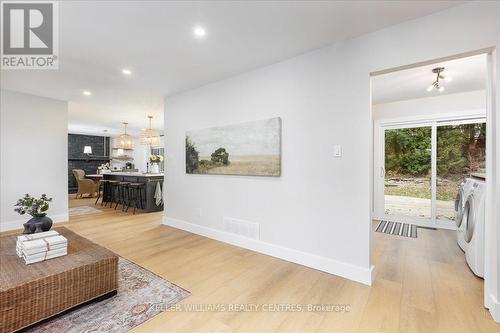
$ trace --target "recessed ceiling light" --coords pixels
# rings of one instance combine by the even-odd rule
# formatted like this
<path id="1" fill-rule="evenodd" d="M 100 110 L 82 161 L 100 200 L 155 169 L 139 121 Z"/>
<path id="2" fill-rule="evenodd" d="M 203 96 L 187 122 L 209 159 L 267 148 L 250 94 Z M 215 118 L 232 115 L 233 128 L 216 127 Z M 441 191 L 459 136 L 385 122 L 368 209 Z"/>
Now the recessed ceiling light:
<path id="1" fill-rule="evenodd" d="M 86 90 L 84 90 L 83 93 L 83 95 L 88 96 L 92 95 L 92 93 L 90 91 Z"/>
<path id="2" fill-rule="evenodd" d="M 129 69 L 122 69 L 122 73 L 125 75 L 131 75 L 132 73 L 133 72 Z"/>
<path id="3" fill-rule="evenodd" d="M 193 28 L 193 34 L 197 37 L 201 38 L 205 36 L 206 34 L 206 32 L 204 28 L 200 26 L 197 26 Z"/>

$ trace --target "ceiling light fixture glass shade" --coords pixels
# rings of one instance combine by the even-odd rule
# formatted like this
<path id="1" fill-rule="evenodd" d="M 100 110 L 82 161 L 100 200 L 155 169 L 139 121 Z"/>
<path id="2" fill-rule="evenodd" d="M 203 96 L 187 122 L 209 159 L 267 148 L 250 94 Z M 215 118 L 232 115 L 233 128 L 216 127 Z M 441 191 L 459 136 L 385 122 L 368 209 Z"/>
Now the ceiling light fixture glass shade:
<path id="1" fill-rule="evenodd" d="M 206 35 L 206 31 L 203 27 L 197 26 L 193 28 L 193 34 L 197 37 L 201 38 L 205 36 Z"/>
<path id="2" fill-rule="evenodd" d="M 133 149 L 135 145 L 135 140 L 133 136 L 128 134 L 127 133 L 127 127 L 128 123 L 125 122 L 123 123 L 124 127 L 124 133 L 120 135 L 116 138 L 116 145 L 115 143 L 116 148 L 121 149 Z"/>
<path id="3" fill-rule="evenodd" d="M 446 89 L 442 85 L 440 80 L 444 81 L 445 82 L 451 82 L 452 78 L 449 76 L 444 76 L 442 72 L 446 69 L 443 67 L 437 67 L 432 70 L 432 71 L 436 76 L 436 78 L 432 83 L 427 89 L 428 93 L 434 90 L 440 91 L 438 92 L 442 92 Z"/>
<path id="4" fill-rule="evenodd" d="M 148 116 L 149 120 L 149 128 L 141 130 L 140 139 L 142 145 L 157 146 L 161 145 L 160 144 L 160 134 L 157 130 L 153 129 L 151 124 L 152 122 L 152 116 Z"/>

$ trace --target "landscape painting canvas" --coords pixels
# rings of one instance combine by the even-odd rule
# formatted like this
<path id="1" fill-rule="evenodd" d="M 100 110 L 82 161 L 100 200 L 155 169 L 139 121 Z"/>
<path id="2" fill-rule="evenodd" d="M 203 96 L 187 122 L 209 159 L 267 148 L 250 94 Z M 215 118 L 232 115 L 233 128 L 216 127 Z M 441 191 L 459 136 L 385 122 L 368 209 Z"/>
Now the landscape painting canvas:
<path id="1" fill-rule="evenodd" d="M 251 175 L 256 176 L 272 176 L 277 177 L 281 175 L 281 117 L 219 127 L 190 131 L 186 133 L 185 145 L 186 153 L 186 173 L 191 174 Z"/>

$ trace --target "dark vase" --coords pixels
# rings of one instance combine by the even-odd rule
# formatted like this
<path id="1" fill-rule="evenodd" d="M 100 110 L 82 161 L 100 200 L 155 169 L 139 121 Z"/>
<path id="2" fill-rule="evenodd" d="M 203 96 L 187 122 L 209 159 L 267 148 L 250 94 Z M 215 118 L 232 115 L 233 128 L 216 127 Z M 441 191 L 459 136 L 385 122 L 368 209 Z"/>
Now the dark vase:
<path id="1" fill-rule="evenodd" d="M 51 219 L 44 214 L 39 214 L 34 216 L 30 219 L 30 220 L 23 224 L 24 228 L 24 234 L 29 234 L 41 232 L 48 231 L 51 229 L 53 223 Z"/>

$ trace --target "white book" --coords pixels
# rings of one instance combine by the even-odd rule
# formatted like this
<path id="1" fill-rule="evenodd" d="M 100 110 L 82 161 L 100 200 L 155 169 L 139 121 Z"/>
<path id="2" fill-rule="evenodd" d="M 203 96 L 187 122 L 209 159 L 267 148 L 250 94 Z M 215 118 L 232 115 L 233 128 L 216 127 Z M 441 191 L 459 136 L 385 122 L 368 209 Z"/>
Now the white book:
<path id="1" fill-rule="evenodd" d="M 30 255 L 34 255 L 42 253 L 45 253 L 52 250 L 67 249 L 67 243 L 63 243 L 59 244 L 53 245 L 50 246 L 50 250 L 46 247 L 38 248 L 27 249 L 21 248 L 20 251 L 21 255 L 29 256 Z"/>
<path id="2" fill-rule="evenodd" d="M 25 262 L 25 264 L 31 264 L 44 261 L 45 260 L 42 256 L 42 258 L 34 259 L 28 259 L 24 258 Z"/>
<path id="3" fill-rule="evenodd" d="M 53 250 L 40 253 L 33 254 L 29 255 L 23 254 L 23 257 L 27 259 L 47 258 L 53 256 L 53 255 L 57 255 L 63 253 L 67 253 L 67 249 L 65 248 L 61 248 L 59 249 Z"/>
<path id="4" fill-rule="evenodd" d="M 60 234 L 55 230 L 51 230 L 49 231 L 32 234 L 28 234 L 19 236 L 17 238 L 18 241 L 25 241 L 43 238 L 47 237 L 56 236 Z"/>
<path id="5" fill-rule="evenodd" d="M 67 250 L 63 251 L 56 253 L 55 252 L 49 255 L 48 254 L 46 259 L 50 259 L 62 256 L 67 255 Z"/>
<path id="6" fill-rule="evenodd" d="M 55 230 L 49 230 L 51 231 L 37 233 L 33 234 L 28 234 L 17 236 L 16 247 L 16 251 L 18 256 L 21 257 L 22 255 L 22 244 L 23 242 L 37 239 L 41 239 L 53 236 L 56 236 L 60 234 Z"/>
<path id="7" fill-rule="evenodd" d="M 67 239 L 61 235 L 60 235 L 39 239 L 24 241 L 20 244 L 22 251 L 28 254 L 36 253 L 46 251 L 50 251 L 52 246 L 53 247 L 64 245 L 67 246 Z"/>
<path id="8" fill-rule="evenodd" d="M 64 253 L 61 253 L 61 254 L 51 256 L 50 258 L 42 258 L 44 257 L 33 259 L 26 259 L 25 257 L 25 263 L 27 264 L 31 264 L 39 262 L 43 262 L 43 261 L 57 258 L 68 254 Z"/>
<path id="9" fill-rule="evenodd" d="M 51 259 L 66 255 L 67 255 L 67 249 L 57 249 L 59 250 L 55 250 L 49 251 L 45 253 L 28 256 L 23 256 L 24 259 L 26 264 L 30 264 L 40 262 Z"/>

